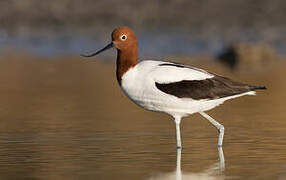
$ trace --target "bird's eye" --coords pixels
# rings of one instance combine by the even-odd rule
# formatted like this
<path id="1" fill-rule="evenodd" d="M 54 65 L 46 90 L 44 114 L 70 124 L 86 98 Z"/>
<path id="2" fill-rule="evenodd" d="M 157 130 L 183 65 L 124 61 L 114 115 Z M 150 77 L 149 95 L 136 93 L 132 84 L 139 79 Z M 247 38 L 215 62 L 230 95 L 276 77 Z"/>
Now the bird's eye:
<path id="1" fill-rule="evenodd" d="M 128 38 L 127 37 L 125 34 L 121 36 L 120 39 L 124 41 Z"/>

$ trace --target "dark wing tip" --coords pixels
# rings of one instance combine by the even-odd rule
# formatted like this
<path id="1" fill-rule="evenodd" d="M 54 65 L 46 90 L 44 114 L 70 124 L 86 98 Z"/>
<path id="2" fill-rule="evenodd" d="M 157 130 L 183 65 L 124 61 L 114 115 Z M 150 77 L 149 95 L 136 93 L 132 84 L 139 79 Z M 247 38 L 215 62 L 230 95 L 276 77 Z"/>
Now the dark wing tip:
<path id="1" fill-rule="evenodd" d="M 250 90 L 259 90 L 257 89 L 266 90 L 267 89 L 266 86 L 250 86 Z"/>

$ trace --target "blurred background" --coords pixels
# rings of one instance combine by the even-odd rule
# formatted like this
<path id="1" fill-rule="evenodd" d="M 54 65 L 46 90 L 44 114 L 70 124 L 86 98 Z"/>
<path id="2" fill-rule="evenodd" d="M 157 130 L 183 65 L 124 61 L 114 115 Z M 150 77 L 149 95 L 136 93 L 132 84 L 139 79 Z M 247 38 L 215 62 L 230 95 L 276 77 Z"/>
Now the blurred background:
<path id="1" fill-rule="evenodd" d="M 76 55 L 83 50 L 100 47 L 104 43 L 109 40 L 111 31 L 116 27 L 124 25 L 130 26 L 139 36 L 141 51 L 142 55 L 158 56 L 181 55 L 189 55 L 204 52 L 216 54 L 223 50 L 224 47 L 234 43 L 242 42 L 253 43 L 266 43 L 272 46 L 280 53 L 284 52 L 286 39 L 284 35 L 286 30 L 285 24 L 283 20 L 286 14 L 285 9 L 286 4 L 285 1 L 279 0 L 274 3 L 264 0 L 231 1 L 225 0 L 213 1 L 209 0 L 195 1 L 178 0 L 162 1 L 158 0 L 150 1 L 141 1 L 125 0 L 124 2 L 113 0 L 104 1 L 86 0 L 81 1 L 71 0 L 61 0 L 63 1 L 52 0 L 45 2 L 34 0 L 24 0 L 22 1 L 12 0 L 1 1 L 0 11 L 1 53 L 8 48 L 19 48 L 23 50 L 41 55 L 63 55 L 72 54 Z"/>
<path id="2" fill-rule="evenodd" d="M 127 0 L 123 1 L 111 0 L 51 0 L 47 1 L 33 0 L 0 0 L 0 179 L 161 179 L 172 179 L 170 175 L 176 169 L 175 128 L 171 118 L 166 115 L 142 110 L 125 97 L 118 86 L 115 76 L 115 66 L 116 50 L 110 50 L 92 59 L 86 60 L 78 54 L 92 52 L 105 46 L 110 40 L 110 34 L 115 27 L 126 25 L 133 29 L 139 40 L 139 59 L 157 59 L 190 64 L 250 84 L 265 85 L 269 90 L 260 92 L 254 97 L 245 97 L 228 102 L 208 113 L 224 125 L 226 129 L 224 143 L 225 163 L 226 169 L 217 173 L 218 156 L 216 147 L 217 139 L 217 132 L 204 118 L 194 114 L 182 121 L 182 136 L 184 148 L 182 152 L 182 172 L 191 176 L 184 178 L 225 179 L 236 177 L 240 179 L 286 179 L 286 167 L 285 151 L 286 133 L 286 84 L 285 78 L 286 26 L 286 1 L 248 0 L 241 1 L 229 0 L 161 0 L 143 1 Z"/>

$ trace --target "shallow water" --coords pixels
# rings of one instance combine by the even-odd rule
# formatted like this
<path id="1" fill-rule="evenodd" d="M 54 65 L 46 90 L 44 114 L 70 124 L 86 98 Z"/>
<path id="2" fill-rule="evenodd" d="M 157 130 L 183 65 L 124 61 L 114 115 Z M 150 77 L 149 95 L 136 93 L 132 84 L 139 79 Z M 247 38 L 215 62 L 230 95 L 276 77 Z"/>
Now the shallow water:
<path id="1" fill-rule="evenodd" d="M 14 57 L 0 57 L 0 148 L 0 179 L 141 179 L 146 180 L 171 179 L 286 179 L 286 124 L 285 93 L 286 87 L 285 82 L 279 82 L 280 77 L 285 77 L 284 64 L 279 65 L 266 73 L 261 73 L 242 75 L 232 75 L 235 79 L 269 86 L 267 91 L 259 92 L 257 96 L 245 97 L 228 102 L 208 113 L 224 125 L 226 130 L 223 149 L 216 149 L 218 131 L 199 115 L 193 115 L 182 120 L 182 138 L 183 148 L 181 153 L 176 149 L 175 128 L 174 124 L 169 116 L 140 109 L 125 97 L 116 83 L 113 65 L 99 62 L 84 62 L 77 59 L 62 60 L 50 59 L 40 60 L 32 57 L 14 56 Z"/>

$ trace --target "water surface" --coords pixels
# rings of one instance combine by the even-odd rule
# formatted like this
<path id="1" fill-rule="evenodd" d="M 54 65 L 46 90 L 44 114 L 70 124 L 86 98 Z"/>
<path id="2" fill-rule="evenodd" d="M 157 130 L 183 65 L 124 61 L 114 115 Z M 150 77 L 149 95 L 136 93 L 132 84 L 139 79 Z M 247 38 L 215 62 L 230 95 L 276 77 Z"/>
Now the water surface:
<path id="1" fill-rule="evenodd" d="M 216 149 L 218 131 L 199 115 L 193 115 L 182 120 L 182 138 L 183 148 L 181 153 L 176 149 L 175 126 L 170 117 L 166 115 L 142 110 L 126 98 L 116 83 L 113 64 L 92 61 L 88 62 L 77 58 L 63 59 L 39 59 L 27 56 L 0 57 L 0 65 L 0 175 L 1 179 L 140 179 L 144 180 L 171 179 L 286 179 L 286 124 L 285 93 L 286 87 L 285 82 L 278 81 L 286 75 L 284 71 L 285 63 L 279 64 L 265 72 L 230 75 L 237 80 L 260 84 L 264 84 L 268 87 L 267 91 L 259 92 L 257 96 L 245 97 L 230 101 L 208 113 L 226 127 L 223 149 Z M 230 76 L 228 71 L 220 70 L 222 74 Z M 209 69 L 216 70 L 216 66 L 210 66 Z"/>

